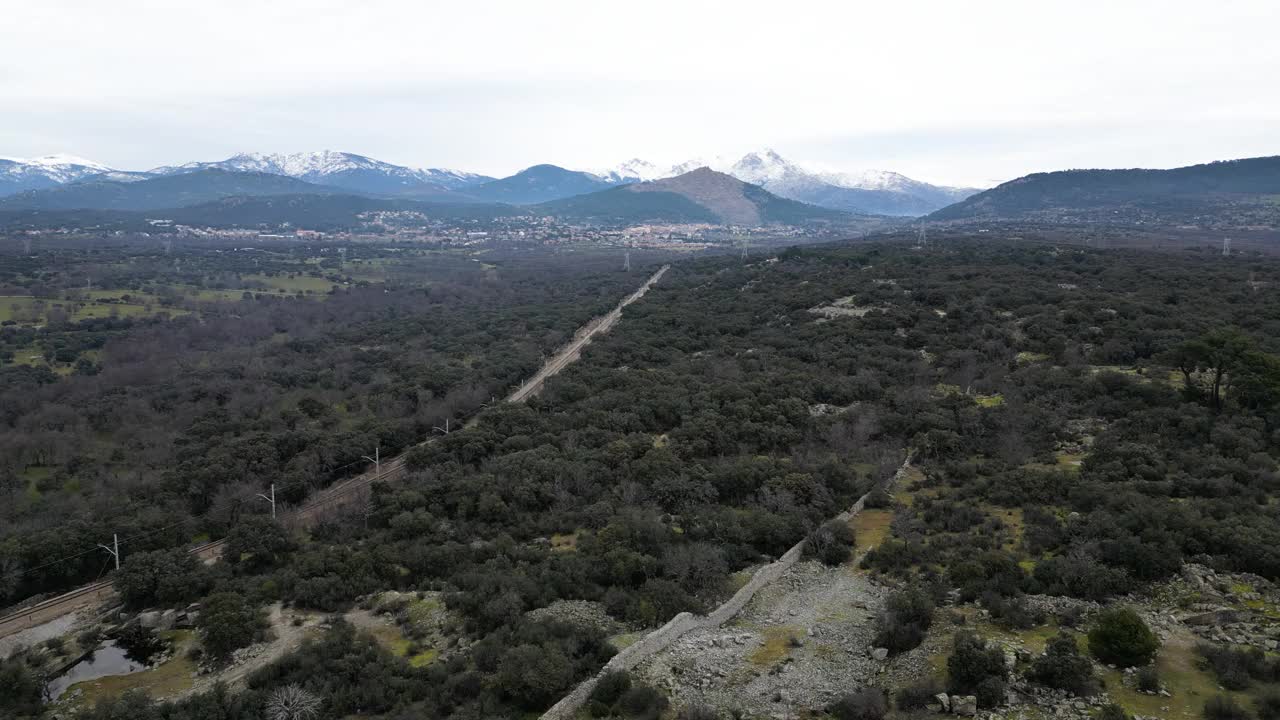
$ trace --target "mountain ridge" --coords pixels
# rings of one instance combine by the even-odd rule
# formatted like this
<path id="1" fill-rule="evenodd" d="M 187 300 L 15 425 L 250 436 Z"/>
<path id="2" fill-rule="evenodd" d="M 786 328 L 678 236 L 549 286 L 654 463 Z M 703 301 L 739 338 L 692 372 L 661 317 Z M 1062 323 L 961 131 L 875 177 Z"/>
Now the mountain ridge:
<path id="1" fill-rule="evenodd" d="M 1280 155 L 1219 161 L 1168 169 L 1082 169 L 1035 173 L 1017 178 L 930 214 L 927 219 L 935 221 L 977 221 L 1006 220 L 1075 223 L 1157 223 L 1220 226 L 1280 225 Z"/>

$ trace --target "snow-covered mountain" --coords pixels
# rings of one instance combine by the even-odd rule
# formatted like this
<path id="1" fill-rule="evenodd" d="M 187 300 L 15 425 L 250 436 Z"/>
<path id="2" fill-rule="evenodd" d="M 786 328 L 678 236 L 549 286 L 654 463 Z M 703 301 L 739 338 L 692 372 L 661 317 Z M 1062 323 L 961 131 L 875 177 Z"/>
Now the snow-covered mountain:
<path id="1" fill-rule="evenodd" d="M 111 168 L 93 161 L 66 154 L 58 154 L 30 159 L 0 157 L 0 196 L 9 195 L 25 191 L 53 187 L 104 173 L 113 172 Z"/>
<path id="2" fill-rule="evenodd" d="M 625 184 L 650 181 L 672 176 L 669 172 L 650 162 L 638 158 L 634 158 L 612 168 L 592 172 L 596 175 L 607 182 L 614 184 Z"/>
<path id="3" fill-rule="evenodd" d="M 165 175 L 207 169 L 217 169 L 240 172 L 260 172 L 290 177 L 313 183 L 342 188 L 361 193 L 430 197 L 448 195 L 453 191 L 493 180 L 487 176 L 447 169 L 418 169 L 397 165 L 350 153 L 326 151 L 284 154 L 242 153 L 220 161 L 189 163 L 152 169 L 152 174 Z"/>
<path id="4" fill-rule="evenodd" d="M 924 215 L 976 193 L 977 189 L 936 186 L 889 171 L 871 170 L 858 173 L 827 173 L 811 171 L 787 160 L 772 149 L 747 154 L 735 161 L 724 157 L 698 157 L 664 170 L 642 160 L 632 160 L 612 170 L 596 173 L 608 181 L 615 183 L 638 182 L 678 176 L 702 167 L 730 175 L 742 181 L 761 186 L 779 196 L 833 209 L 862 213 L 905 216 Z"/>
<path id="5" fill-rule="evenodd" d="M 835 209 L 887 215 L 908 216 L 924 215 L 975 194 L 977 189 L 938 186 L 915 180 L 895 172 L 879 170 L 870 170 L 857 173 L 826 173 L 809 171 L 787 160 L 774 151 L 767 149 L 760 152 L 748 153 L 729 169 L 730 173 L 742 180 L 760 185 L 780 196 Z"/>

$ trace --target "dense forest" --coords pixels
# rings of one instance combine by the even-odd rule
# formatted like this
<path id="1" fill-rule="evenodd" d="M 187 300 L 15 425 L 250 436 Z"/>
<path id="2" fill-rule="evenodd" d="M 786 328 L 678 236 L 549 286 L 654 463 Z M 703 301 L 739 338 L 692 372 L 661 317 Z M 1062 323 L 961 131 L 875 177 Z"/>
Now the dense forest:
<path id="1" fill-rule="evenodd" d="M 283 503 L 296 504 L 317 488 L 364 469 L 376 448 L 385 458 L 431 434 L 433 428 L 465 417 L 530 374 L 584 322 L 605 312 L 640 282 L 641 273 L 583 272 L 589 267 L 618 269 L 618 258 L 500 258 L 441 253 L 414 256 L 398 248 L 351 248 L 350 258 L 309 248 L 243 249 L 223 247 L 166 254 L 150 247 L 60 251 L 47 256 L 5 256 L 4 322 L 0 334 L 0 528 L 0 603 L 92 579 L 104 570 L 101 553 L 82 552 L 117 534 L 139 551 L 182 545 L 202 537 L 221 537 L 255 495 L 275 483 Z"/>
<path id="2" fill-rule="evenodd" d="M 732 593 L 739 572 L 776 557 L 804 537 L 823 561 L 845 561 L 850 541 L 823 524 L 894 472 L 909 450 L 921 472 L 908 503 L 882 496 L 874 502 L 895 511 L 890 535 L 862 564 L 902 590 L 891 602 L 881 642 L 895 654 L 916 647 L 931 626 L 934 604 L 975 601 L 1013 626 L 1042 625 L 1024 601 L 1032 593 L 1107 601 L 1177 574 L 1184 561 L 1280 581 L 1277 454 L 1280 450 L 1280 262 L 1197 252 L 1110 251 L 970 240 L 918 248 L 888 244 L 789 249 L 772 257 L 712 257 L 681 261 L 618 325 L 528 404 L 488 408 L 475 425 L 412 451 L 404 481 L 376 486 L 368 504 L 303 530 L 271 523 L 261 503 L 227 504 L 274 482 L 291 487 L 320 485 L 369 446 L 406 447 L 441 417 L 459 415 L 536 364 L 536 351 L 562 340 L 574 323 L 610 304 L 636 276 L 610 272 L 562 276 L 553 264 L 502 267 L 505 282 L 344 289 L 323 303 L 245 300 L 232 315 L 142 323 L 106 341 L 96 372 L 57 379 L 28 368 L 4 368 L 9 477 L 23 477 L 40 437 L 51 437 L 49 493 L 14 504 L 10 587 L 25 592 L 86 574 L 93 556 L 71 574 L 21 573 L 21 563 L 38 564 L 24 538 L 77 550 L 109 530 L 97 515 L 141 530 L 182 512 L 201 519 L 128 559 L 116 581 L 131 608 L 178 607 L 204 599 L 240 634 L 203 630 L 208 653 L 227 653 L 254 640 L 257 610 L 272 603 L 335 614 L 375 605 L 386 590 L 410 598 L 439 597 L 451 620 L 428 663 L 411 663 L 341 619 L 301 649 L 251 675 L 244 692 L 214 691 L 163 704 L 132 693 L 82 712 L 91 719 L 258 719 L 285 688 L 297 688 L 335 717 L 523 717 L 546 708 L 617 651 L 604 632 L 539 613 L 560 600 L 593 602 L 620 626 L 642 633 L 682 611 L 704 612 Z M 970 635 L 958 635 L 947 663 L 952 688 L 994 706 L 1004 698 L 1003 660 Z M 592 706 L 596 716 L 656 717 L 666 702 L 657 690 L 628 681 Z M 1046 687 L 1086 689 L 1075 641 L 1055 643 L 1030 675 Z M 169 550 L 199 530 L 231 533 L 225 562 L 206 567 Z M 31 668 L 17 660 L 3 666 L 15 712 L 36 715 Z M 855 694 L 824 710 L 837 717 L 877 718 L 884 700 Z M 86 453 L 60 433 L 98 438 L 128 451 Z M 1096 648 L 1132 619 L 1121 613 L 1100 620 Z M 92 504 L 108 491 L 132 503 Z"/>

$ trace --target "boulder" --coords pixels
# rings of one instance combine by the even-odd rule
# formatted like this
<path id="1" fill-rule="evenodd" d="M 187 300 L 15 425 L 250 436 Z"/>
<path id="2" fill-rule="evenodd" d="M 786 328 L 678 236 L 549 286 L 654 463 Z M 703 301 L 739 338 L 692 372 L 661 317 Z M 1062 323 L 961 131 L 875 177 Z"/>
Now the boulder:
<path id="1" fill-rule="evenodd" d="M 159 619 L 157 628 L 161 630 L 169 630 L 174 627 L 177 616 L 176 610 L 169 609 L 162 612 Z"/>
<path id="2" fill-rule="evenodd" d="M 941 712 L 951 712 L 951 698 L 945 693 L 940 693 L 934 696 L 936 703 L 940 706 Z"/>
<path id="3" fill-rule="evenodd" d="M 884 661 L 888 656 L 889 652 L 887 648 L 874 648 L 871 653 L 871 657 L 877 661 Z"/>
<path id="4" fill-rule="evenodd" d="M 1239 621 L 1239 613 L 1231 609 L 1223 608 L 1186 617 L 1181 621 L 1185 624 L 1193 626 L 1219 626 L 1228 624 Z"/>
<path id="5" fill-rule="evenodd" d="M 160 625 L 161 613 L 157 611 L 148 611 L 139 614 L 137 617 L 138 622 L 141 627 L 149 629 L 155 629 Z"/>
<path id="6" fill-rule="evenodd" d="M 953 713 L 957 715 L 972 717 L 977 714 L 977 701 L 976 696 L 968 695 L 970 696 L 955 696 L 951 698 L 951 705 Z"/>

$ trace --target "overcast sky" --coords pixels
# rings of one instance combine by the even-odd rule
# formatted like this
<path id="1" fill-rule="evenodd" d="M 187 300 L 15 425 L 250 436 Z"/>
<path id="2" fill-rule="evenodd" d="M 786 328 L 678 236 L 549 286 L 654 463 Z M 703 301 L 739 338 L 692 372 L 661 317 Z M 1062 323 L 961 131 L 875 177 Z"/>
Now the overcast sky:
<path id="1" fill-rule="evenodd" d="M 293 0 L 16 0 L 5 3 L 0 30 L 0 155 L 23 157 L 66 151 L 125 169 L 222 158 L 240 151 L 346 150 L 405 165 L 454 167 L 500 175 L 543 161 L 576 168 L 607 167 L 636 156 L 662 164 L 771 147 L 801 164 L 830 170 L 889 169 L 934 182 L 993 183 L 1034 171 L 1078 167 L 1170 167 L 1215 159 L 1280 154 L 1280 2 L 1265 0 L 862 2 L 640 0 L 636 2 Z"/>

